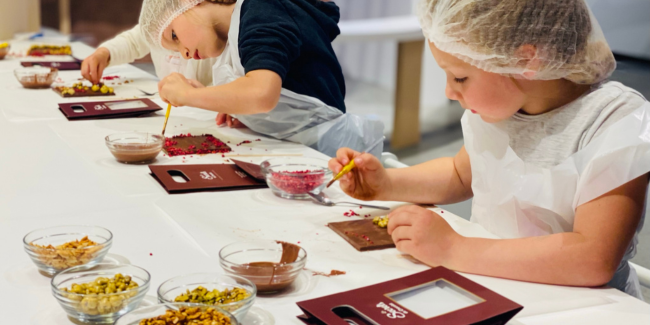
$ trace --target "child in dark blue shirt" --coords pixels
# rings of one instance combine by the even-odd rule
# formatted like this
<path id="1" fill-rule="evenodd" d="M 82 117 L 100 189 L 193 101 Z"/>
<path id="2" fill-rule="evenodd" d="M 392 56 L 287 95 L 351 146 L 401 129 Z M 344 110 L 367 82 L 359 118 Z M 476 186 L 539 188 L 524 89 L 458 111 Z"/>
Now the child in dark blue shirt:
<path id="1" fill-rule="evenodd" d="M 220 112 L 216 124 L 233 124 L 232 116 L 254 131 L 278 138 L 302 143 L 333 156 L 339 147 L 352 145 L 360 150 L 383 135 L 383 123 L 347 114 L 344 102 L 345 85 L 340 65 L 330 44 L 340 32 L 338 27 L 339 9 L 333 2 L 312 0 L 144 0 L 140 21 L 145 38 L 152 45 L 180 52 L 185 59 L 200 59 L 218 57 L 213 69 L 214 85 L 206 87 L 194 80 L 189 80 L 179 74 L 172 74 L 159 83 L 160 97 L 175 106 L 191 106 Z"/>

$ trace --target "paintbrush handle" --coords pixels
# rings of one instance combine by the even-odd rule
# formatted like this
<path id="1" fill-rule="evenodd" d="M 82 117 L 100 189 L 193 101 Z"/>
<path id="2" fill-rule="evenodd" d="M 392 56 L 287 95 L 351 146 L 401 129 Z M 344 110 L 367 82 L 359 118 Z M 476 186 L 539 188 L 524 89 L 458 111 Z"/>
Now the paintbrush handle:
<path id="1" fill-rule="evenodd" d="M 164 127 L 163 125 L 162 135 L 164 136 L 168 119 L 169 118 L 172 105 L 170 104 L 168 104 L 167 110 L 165 116 Z"/>

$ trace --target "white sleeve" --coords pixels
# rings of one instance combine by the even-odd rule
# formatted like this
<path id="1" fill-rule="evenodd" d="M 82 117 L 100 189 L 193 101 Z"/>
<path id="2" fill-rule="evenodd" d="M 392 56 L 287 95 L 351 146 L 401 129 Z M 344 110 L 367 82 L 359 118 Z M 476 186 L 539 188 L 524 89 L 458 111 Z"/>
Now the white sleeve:
<path id="1" fill-rule="evenodd" d="M 145 40 L 139 25 L 136 25 L 135 27 L 118 35 L 114 38 L 101 44 L 99 47 L 103 47 L 108 49 L 110 53 L 110 61 L 109 66 L 112 66 L 121 64 L 130 63 L 149 54 L 150 49 Z"/>

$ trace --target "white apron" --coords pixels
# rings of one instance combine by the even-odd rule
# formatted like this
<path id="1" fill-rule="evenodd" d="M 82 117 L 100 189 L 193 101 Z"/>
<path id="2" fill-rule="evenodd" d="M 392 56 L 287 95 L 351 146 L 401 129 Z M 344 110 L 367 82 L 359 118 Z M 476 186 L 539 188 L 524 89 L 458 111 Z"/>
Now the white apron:
<path id="1" fill-rule="evenodd" d="M 543 168 L 523 162 L 509 146 L 509 136 L 500 123 L 488 124 L 477 115 L 466 112 L 462 119 L 465 146 L 471 162 L 473 199 L 471 220 L 480 224 L 488 230 L 502 238 L 515 238 L 545 235 L 572 231 L 576 208 L 650 171 L 650 103 L 646 103 L 631 114 L 612 125 L 584 148 L 553 168 Z M 627 261 L 634 256 L 638 239 L 635 235 L 610 285 L 642 299 L 640 288 L 636 274 Z M 644 212 L 636 233 L 643 227 Z"/>
<path id="2" fill-rule="evenodd" d="M 253 131 L 277 138 L 304 144 L 330 156 L 335 156 L 338 149 L 342 147 L 347 147 L 360 151 L 383 136 L 383 123 L 377 118 L 368 118 L 350 114 L 344 114 L 339 110 L 324 103 L 319 99 L 299 94 L 283 88 L 281 92 L 280 100 L 275 108 L 267 113 L 248 115 L 233 115 Z M 213 80 L 215 86 L 229 83 L 245 75 L 245 70 L 241 63 L 238 46 L 241 7 L 244 1 L 238 0 L 232 15 L 227 44 L 223 52 L 216 62 L 213 67 Z M 370 152 L 376 156 L 380 155 L 383 149 L 383 143 Z"/>

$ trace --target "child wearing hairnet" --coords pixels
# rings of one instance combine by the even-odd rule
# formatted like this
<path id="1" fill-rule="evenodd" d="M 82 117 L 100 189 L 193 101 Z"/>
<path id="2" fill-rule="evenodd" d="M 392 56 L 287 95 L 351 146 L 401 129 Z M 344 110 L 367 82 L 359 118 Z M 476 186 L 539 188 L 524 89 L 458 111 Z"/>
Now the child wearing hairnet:
<path id="1" fill-rule="evenodd" d="M 194 60 L 186 61 L 168 51 L 161 50 L 149 47 L 145 40 L 139 25 L 135 27 L 118 35 L 118 36 L 101 44 L 93 54 L 83 60 L 81 68 L 82 76 L 91 82 L 96 83 L 100 82 L 104 71 L 107 67 L 130 63 L 147 55 L 150 54 L 158 77 L 163 78 L 173 72 L 181 73 L 188 78 L 195 79 L 204 84 L 212 84 L 212 73 L 210 70 L 216 59 L 210 59 L 198 61 Z"/>
<path id="2" fill-rule="evenodd" d="M 217 58 L 212 68 L 214 85 L 208 87 L 195 80 L 191 80 L 178 73 L 171 74 L 158 83 L 161 99 L 175 106 L 191 106 L 218 112 L 217 124 L 233 125 L 233 117 L 252 130 L 276 138 L 304 144 L 331 156 L 335 155 L 338 148 L 348 145 L 359 150 L 383 136 L 383 125 L 379 120 L 347 114 L 344 102 L 345 86 L 341 67 L 330 44 L 340 32 L 338 27 L 339 9 L 333 2 L 317 0 L 144 0 L 140 19 L 140 26 L 147 42 L 153 47 L 179 52 L 183 58 L 199 60 Z M 382 152 L 380 146 L 374 154 Z"/>
<path id="3" fill-rule="evenodd" d="M 399 249 L 432 266 L 440 265 L 459 271 L 518 280 L 570 286 L 599 286 L 607 284 L 642 299 L 637 276 L 627 261 L 634 256 L 638 231 L 642 228 L 650 164 L 650 104 L 637 92 L 619 83 L 606 80 L 615 68 L 615 61 L 598 25 L 583 0 L 495 1 L 422 0 L 418 8 L 421 25 L 435 59 L 447 75 L 446 96 L 459 102 L 466 111 L 461 121 L 465 146 L 453 157 L 438 159 L 404 169 L 384 169 L 375 157 L 344 148 L 329 165 L 336 173 L 353 158 L 357 167 L 339 182 L 343 191 L 358 199 L 404 201 L 420 204 L 449 204 L 473 198 L 471 219 L 502 239 L 467 238 L 457 234 L 439 214 L 418 205 L 400 207 L 389 214 L 388 230 Z"/>

